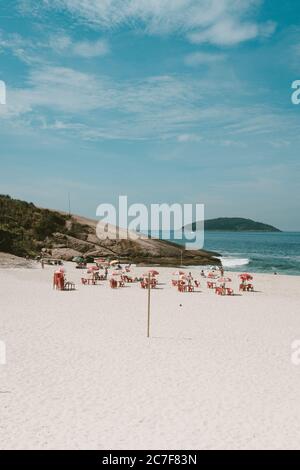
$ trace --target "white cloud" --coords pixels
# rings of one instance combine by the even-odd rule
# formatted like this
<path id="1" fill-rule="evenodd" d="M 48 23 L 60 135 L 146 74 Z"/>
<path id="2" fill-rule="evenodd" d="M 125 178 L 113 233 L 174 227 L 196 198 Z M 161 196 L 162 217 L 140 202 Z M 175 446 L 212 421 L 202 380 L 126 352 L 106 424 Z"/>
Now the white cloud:
<path id="1" fill-rule="evenodd" d="M 220 45 L 232 45 L 261 36 L 271 34 L 274 30 L 274 23 L 261 24 L 257 23 L 254 18 L 256 7 L 260 5 L 263 0 L 50 0 L 43 0 L 43 4 L 50 8 L 54 7 L 68 10 L 71 14 L 76 16 L 91 25 L 103 28 L 116 28 L 124 24 L 144 29 L 145 33 L 152 34 L 180 33 L 187 34 L 192 42 L 208 42 Z"/>
<path id="2" fill-rule="evenodd" d="M 17 33 L 5 34 L 0 29 L 0 54 L 6 51 L 10 51 L 13 55 L 22 61 L 29 64 L 29 63 L 33 62 L 34 59 L 32 55 L 32 50 L 35 46 L 33 42 L 29 39 L 25 39 Z"/>
<path id="3" fill-rule="evenodd" d="M 6 50 L 8 50 L 22 61 L 28 64 L 43 62 L 43 53 L 49 54 L 49 48 L 54 54 L 65 55 L 71 55 L 81 57 L 88 59 L 107 55 L 110 51 L 108 42 L 104 39 L 101 38 L 94 41 L 83 40 L 81 41 L 75 41 L 68 35 L 58 33 L 54 33 L 49 37 L 43 40 L 33 41 L 16 33 L 10 34 L 4 34 L 0 29 L 0 53 Z"/>
<path id="4" fill-rule="evenodd" d="M 72 47 L 72 42 L 71 38 L 67 35 L 59 34 L 53 34 L 49 39 L 49 45 L 51 49 L 60 53 L 64 52 L 68 50 Z"/>
<path id="5" fill-rule="evenodd" d="M 272 135 L 285 133 L 286 141 L 299 125 L 294 116 L 286 117 L 270 107 L 255 104 L 252 96 L 245 95 L 237 80 L 222 80 L 216 89 L 214 81 L 195 78 L 191 76 L 158 76 L 142 79 L 117 81 L 111 77 L 91 75 L 70 68 L 47 66 L 39 64 L 32 67 L 28 77 L 22 88 L 11 88 L 8 83 L 7 96 L 7 105 L 0 107 L 1 124 L 27 126 L 58 134 L 76 135 L 88 140 L 111 139 L 138 140 L 171 140 L 182 144 L 203 141 L 222 141 L 225 146 L 234 145 L 235 136 L 240 136 L 241 141 L 255 135 L 269 141 Z M 242 104 L 237 104 L 236 93 L 248 100 Z M 224 95 L 234 98 L 224 103 Z"/>
<path id="6" fill-rule="evenodd" d="M 200 142 L 202 139 L 199 135 L 193 134 L 182 134 L 177 137 L 177 141 L 180 143 L 196 142 Z"/>
<path id="7" fill-rule="evenodd" d="M 217 23 L 206 29 L 198 32 L 194 32 L 189 35 L 190 41 L 197 44 L 206 42 L 218 45 L 233 45 L 247 40 L 252 39 L 258 36 L 258 25 L 251 23 L 247 23 L 239 24 L 235 22 L 231 19 L 220 19 Z"/>
<path id="8" fill-rule="evenodd" d="M 84 41 L 75 43 L 73 47 L 73 53 L 78 56 L 80 56 L 86 58 L 91 58 L 99 56 L 103 56 L 107 54 L 109 52 L 109 48 L 107 42 L 104 40 L 99 40 L 94 42 L 90 41 Z"/>
<path id="9" fill-rule="evenodd" d="M 224 61 L 227 57 L 223 54 L 216 54 L 200 52 L 197 52 L 186 55 L 184 59 L 185 64 L 190 66 L 207 65 L 213 64 L 215 63 Z"/>
<path id="10" fill-rule="evenodd" d="M 230 18 L 226 18 L 220 20 L 215 24 L 210 27 L 199 32 L 194 32 L 189 35 L 190 41 L 197 44 L 206 42 L 217 45 L 230 46 L 261 36 L 267 37 L 273 33 L 276 27 L 275 23 L 269 22 L 264 25 L 260 25 L 253 23 L 243 22 L 245 23 L 239 23 Z"/>
<path id="11" fill-rule="evenodd" d="M 109 52 L 109 47 L 108 42 L 104 39 L 100 39 L 93 41 L 84 40 L 80 41 L 75 41 L 69 36 L 62 34 L 52 35 L 49 40 L 49 45 L 52 50 L 60 54 L 66 54 L 73 55 L 85 58 L 92 58 L 107 55 Z M 47 47 L 47 43 L 43 46 Z"/>

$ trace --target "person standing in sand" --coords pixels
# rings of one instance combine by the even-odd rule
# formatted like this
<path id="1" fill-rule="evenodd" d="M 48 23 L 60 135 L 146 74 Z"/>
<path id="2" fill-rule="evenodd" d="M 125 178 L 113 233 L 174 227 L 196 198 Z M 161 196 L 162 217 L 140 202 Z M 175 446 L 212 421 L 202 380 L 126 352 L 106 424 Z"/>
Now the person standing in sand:
<path id="1" fill-rule="evenodd" d="M 191 272 L 190 271 L 187 278 L 188 280 L 188 286 L 191 286 L 192 284 L 193 277 Z"/>

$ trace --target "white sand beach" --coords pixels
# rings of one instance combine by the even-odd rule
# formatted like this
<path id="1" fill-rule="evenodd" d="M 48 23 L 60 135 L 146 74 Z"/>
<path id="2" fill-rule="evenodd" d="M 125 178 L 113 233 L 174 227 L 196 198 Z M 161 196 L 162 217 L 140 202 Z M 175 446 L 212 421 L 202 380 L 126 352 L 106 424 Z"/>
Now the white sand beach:
<path id="1" fill-rule="evenodd" d="M 146 338 L 147 314 L 147 292 L 137 284 L 113 290 L 105 280 L 97 286 L 82 286 L 79 281 L 82 272 L 76 271 L 74 265 L 66 263 L 68 279 L 75 281 L 77 290 L 71 293 L 52 290 L 52 267 L 29 269 L 0 269 L 0 307 L 1 315 L 0 338 L 6 345 L 6 365 L 0 365 L 0 449 L 279 449 L 300 448 L 300 367 L 291 363 L 291 343 L 300 337 L 300 277 L 258 274 L 254 278 L 255 291 L 232 297 L 219 297 L 206 287 L 206 281 L 202 279 L 200 292 L 180 294 L 170 283 L 172 269 L 160 268 L 159 287 L 151 292 L 152 301 L 151 338 Z M 231 273 L 234 289 L 238 293 L 238 275 Z M 192 269 L 193 276 L 200 279 L 200 269 Z M 135 268 L 136 273 L 143 273 L 146 268 Z"/>

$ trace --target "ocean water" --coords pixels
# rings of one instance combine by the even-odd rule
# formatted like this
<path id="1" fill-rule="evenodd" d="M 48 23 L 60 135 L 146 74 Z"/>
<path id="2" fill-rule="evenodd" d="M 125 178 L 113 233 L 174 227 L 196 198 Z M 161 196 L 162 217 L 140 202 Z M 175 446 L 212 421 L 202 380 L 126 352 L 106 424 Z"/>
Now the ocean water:
<path id="1" fill-rule="evenodd" d="M 222 263 L 227 270 L 272 273 L 295 275 L 300 275 L 300 232 L 258 233 L 241 232 L 237 233 L 231 232 L 206 232 L 205 235 L 204 249 L 215 251 L 221 254 Z M 181 243 L 177 239 L 176 243 Z M 159 238 L 167 238 L 162 236 Z"/>
<path id="2" fill-rule="evenodd" d="M 259 272 L 263 272 L 283 274 L 300 275 L 300 232 L 262 233 L 252 233 L 206 232 L 204 249 L 216 251 L 222 254 L 222 263 L 227 270 Z"/>

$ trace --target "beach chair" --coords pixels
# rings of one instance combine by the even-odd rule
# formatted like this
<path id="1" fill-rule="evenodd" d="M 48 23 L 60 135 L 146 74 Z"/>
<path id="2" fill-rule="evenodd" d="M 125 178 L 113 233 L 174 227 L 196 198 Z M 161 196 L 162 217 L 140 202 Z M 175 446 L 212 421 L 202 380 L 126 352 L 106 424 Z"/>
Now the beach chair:
<path id="1" fill-rule="evenodd" d="M 64 285 L 64 290 L 69 291 L 75 290 L 75 284 L 73 282 L 67 281 Z"/>
<path id="2" fill-rule="evenodd" d="M 53 282 L 53 288 L 57 289 L 58 290 L 64 290 L 65 281 L 64 276 L 64 274 L 62 273 L 56 272 L 58 273 L 54 273 Z"/>
<path id="3" fill-rule="evenodd" d="M 186 287 L 185 283 L 181 281 L 179 281 L 178 284 L 178 291 L 180 292 L 184 292 Z"/>
<path id="4" fill-rule="evenodd" d="M 224 295 L 224 291 L 222 287 L 216 287 L 215 289 L 215 293 L 218 295 Z"/>
<path id="5" fill-rule="evenodd" d="M 200 282 L 196 280 L 194 280 L 195 287 L 198 288 L 200 287 Z"/>
<path id="6" fill-rule="evenodd" d="M 110 279 L 110 287 L 113 288 L 117 288 L 118 286 L 118 284 L 116 280 L 114 279 Z"/>
<path id="7" fill-rule="evenodd" d="M 91 285 L 96 285 L 97 281 L 95 279 L 91 278 L 81 278 L 81 281 L 83 285 L 88 285 L 93 284 Z"/>

